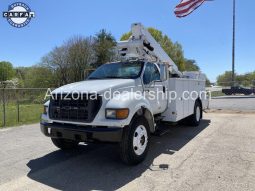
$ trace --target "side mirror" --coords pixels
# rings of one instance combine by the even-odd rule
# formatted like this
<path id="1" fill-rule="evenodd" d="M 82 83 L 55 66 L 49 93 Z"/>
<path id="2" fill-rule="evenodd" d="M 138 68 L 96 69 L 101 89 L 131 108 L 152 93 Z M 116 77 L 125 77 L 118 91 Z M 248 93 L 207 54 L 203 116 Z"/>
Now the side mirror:
<path id="1" fill-rule="evenodd" d="M 166 81 L 167 79 L 167 66 L 165 64 L 161 64 L 159 65 L 160 67 L 160 80 L 162 81 Z"/>

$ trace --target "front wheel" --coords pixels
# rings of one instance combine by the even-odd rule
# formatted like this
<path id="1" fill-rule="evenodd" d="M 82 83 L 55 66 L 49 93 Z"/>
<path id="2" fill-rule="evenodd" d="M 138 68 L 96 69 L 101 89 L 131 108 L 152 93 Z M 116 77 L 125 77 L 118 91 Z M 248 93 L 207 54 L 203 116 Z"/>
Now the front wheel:
<path id="1" fill-rule="evenodd" d="M 138 117 L 133 120 L 129 126 L 124 128 L 122 138 L 122 140 L 120 144 L 120 155 L 123 162 L 130 165 L 134 165 L 139 163 L 143 161 L 145 158 L 147 154 L 149 146 L 150 136 L 149 126 L 147 121 L 146 119 L 142 117 Z"/>

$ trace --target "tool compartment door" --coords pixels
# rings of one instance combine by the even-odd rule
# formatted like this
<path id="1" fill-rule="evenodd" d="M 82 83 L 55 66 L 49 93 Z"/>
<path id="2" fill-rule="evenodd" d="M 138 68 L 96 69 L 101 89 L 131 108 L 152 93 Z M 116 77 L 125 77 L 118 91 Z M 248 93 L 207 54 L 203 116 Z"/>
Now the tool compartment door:
<path id="1" fill-rule="evenodd" d="M 184 114 L 183 97 L 183 92 L 184 90 L 183 83 L 182 79 L 175 78 L 171 78 L 169 79 L 168 88 L 168 109 L 161 115 L 164 116 L 163 121 L 176 122 L 182 119 Z"/>

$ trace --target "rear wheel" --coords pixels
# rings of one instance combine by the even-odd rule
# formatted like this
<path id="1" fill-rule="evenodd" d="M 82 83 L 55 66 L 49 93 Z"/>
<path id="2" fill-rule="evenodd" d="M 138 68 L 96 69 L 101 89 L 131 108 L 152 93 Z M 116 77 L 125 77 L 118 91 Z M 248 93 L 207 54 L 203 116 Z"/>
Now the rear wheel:
<path id="1" fill-rule="evenodd" d="M 247 96 L 252 94 L 252 92 L 246 92 L 243 94 Z"/>
<path id="2" fill-rule="evenodd" d="M 194 112 L 189 118 L 189 124 L 192 126 L 199 126 L 200 122 L 202 118 L 202 108 L 201 104 L 197 101 L 196 100 L 194 108 Z"/>
<path id="3" fill-rule="evenodd" d="M 71 140 L 63 139 L 55 138 L 51 138 L 52 141 L 55 146 L 63 150 L 68 150 L 76 148 L 78 146 L 78 142 Z"/>
<path id="4" fill-rule="evenodd" d="M 120 144 L 120 155 L 123 162 L 130 165 L 134 165 L 139 163 L 143 161 L 145 158 L 147 154 L 149 146 L 150 134 L 149 127 L 148 123 L 146 119 L 142 117 L 138 117 L 133 120 L 129 126 L 124 128 L 122 138 L 122 140 Z"/>

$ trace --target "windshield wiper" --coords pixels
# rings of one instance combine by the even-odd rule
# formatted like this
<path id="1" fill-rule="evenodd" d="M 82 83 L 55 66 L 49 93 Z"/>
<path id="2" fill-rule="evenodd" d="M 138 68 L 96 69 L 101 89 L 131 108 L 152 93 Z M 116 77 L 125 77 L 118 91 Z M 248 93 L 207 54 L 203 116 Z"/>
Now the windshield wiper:
<path id="1" fill-rule="evenodd" d="M 103 78 L 110 79 L 128 79 L 131 77 L 123 76 L 107 76 Z"/>
<path id="2" fill-rule="evenodd" d="M 117 76 L 107 76 L 105 77 L 100 78 L 96 77 L 92 77 L 88 78 L 88 80 L 99 79 L 129 79 L 133 77 L 123 76 L 125 77 Z"/>
<path id="3" fill-rule="evenodd" d="M 122 77 L 114 76 L 107 76 L 103 78 L 110 79 L 117 79 Z"/>
<path id="4" fill-rule="evenodd" d="M 89 78 L 88 79 L 88 80 L 95 79 L 101 79 L 103 78 L 91 77 Z"/>

